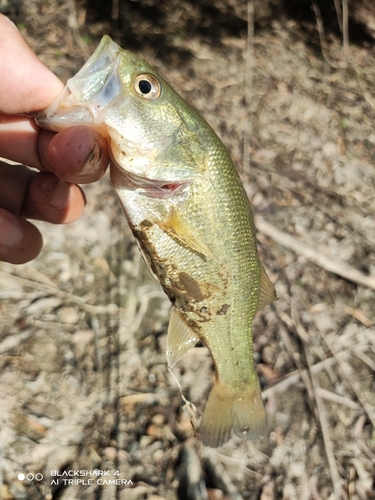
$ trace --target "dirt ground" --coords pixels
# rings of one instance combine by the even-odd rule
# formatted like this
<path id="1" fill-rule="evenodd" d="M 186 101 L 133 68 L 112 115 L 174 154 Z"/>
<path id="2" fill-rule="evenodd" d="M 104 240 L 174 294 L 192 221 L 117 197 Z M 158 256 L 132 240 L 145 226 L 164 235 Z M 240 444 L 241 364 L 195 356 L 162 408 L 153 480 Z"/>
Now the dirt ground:
<path id="1" fill-rule="evenodd" d="M 255 24 L 250 2 L 224 1 L 153 0 L 98 2 L 46 0 L 2 0 L 0 8 L 13 19 L 34 51 L 63 81 L 75 74 L 92 52 L 103 34 L 111 34 L 121 45 L 143 55 L 206 118 L 230 150 L 254 208 L 261 258 L 276 288 L 279 300 L 257 315 L 254 326 L 255 354 L 270 426 L 267 437 L 247 443 L 235 438 L 219 450 L 205 449 L 196 437 L 192 423 L 199 422 L 213 379 L 213 364 L 205 346 L 193 348 L 173 369 L 185 396 L 197 409 L 185 408 L 176 382 L 166 369 L 165 348 L 170 304 L 145 267 L 107 177 L 85 188 L 88 204 L 84 218 L 64 228 L 40 224 L 46 243 L 40 258 L 24 266 L 0 265 L 0 499 L 12 499 L 241 500 L 365 500 L 375 498 L 375 251 L 375 87 L 375 15 L 370 1 L 349 5 L 349 45 L 343 44 L 332 0 L 325 3 L 329 10 L 319 9 L 320 2 L 284 2 L 255 3 Z"/>

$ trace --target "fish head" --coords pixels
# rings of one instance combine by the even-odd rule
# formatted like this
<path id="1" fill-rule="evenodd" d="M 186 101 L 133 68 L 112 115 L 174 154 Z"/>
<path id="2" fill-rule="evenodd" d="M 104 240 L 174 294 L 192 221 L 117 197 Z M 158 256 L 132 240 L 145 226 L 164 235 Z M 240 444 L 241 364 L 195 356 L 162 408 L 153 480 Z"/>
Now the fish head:
<path id="1" fill-rule="evenodd" d="M 203 121 L 148 63 L 140 57 L 119 47 L 109 36 L 104 36 L 95 52 L 77 74 L 69 80 L 62 94 L 42 113 L 37 116 L 37 123 L 44 128 L 59 131 L 70 126 L 81 125 L 93 127 L 108 140 L 112 163 L 117 171 L 114 175 L 119 183 L 120 175 L 126 176 L 128 185 L 140 186 L 144 185 L 159 188 L 165 186 L 173 186 L 189 181 L 205 168 L 204 149 L 200 139 L 199 128 Z"/>

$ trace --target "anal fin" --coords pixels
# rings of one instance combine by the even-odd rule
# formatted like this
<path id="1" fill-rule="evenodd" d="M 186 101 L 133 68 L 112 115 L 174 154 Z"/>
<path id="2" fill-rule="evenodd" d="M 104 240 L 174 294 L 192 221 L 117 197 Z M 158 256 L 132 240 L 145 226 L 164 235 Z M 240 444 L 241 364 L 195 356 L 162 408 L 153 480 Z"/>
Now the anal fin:
<path id="1" fill-rule="evenodd" d="M 166 354 L 168 366 L 171 369 L 179 360 L 185 354 L 198 342 L 199 338 L 195 332 L 191 329 L 181 317 L 177 310 L 172 306 L 170 321 L 168 329 Z"/>

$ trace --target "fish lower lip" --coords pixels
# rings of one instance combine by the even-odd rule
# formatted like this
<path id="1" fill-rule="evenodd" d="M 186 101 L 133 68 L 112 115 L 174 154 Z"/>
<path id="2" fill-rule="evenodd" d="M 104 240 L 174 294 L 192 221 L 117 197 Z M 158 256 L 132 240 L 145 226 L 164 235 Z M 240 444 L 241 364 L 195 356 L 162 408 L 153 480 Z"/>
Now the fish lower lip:
<path id="1" fill-rule="evenodd" d="M 159 186 L 140 186 L 136 187 L 136 190 L 146 196 L 154 198 L 167 198 L 181 192 L 185 184 L 179 184 L 173 183 L 175 184 L 166 184 Z"/>
<path id="2" fill-rule="evenodd" d="M 182 184 L 183 183 L 174 183 L 170 184 L 165 184 L 157 188 L 165 192 L 173 192 L 177 190 Z"/>
<path id="3" fill-rule="evenodd" d="M 156 198 L 167 198 L 181 192 L 187 185 L 187 181 L 181 182 L 174 181 L 168 182 L 159 180 L 144 178 L 140 176 L 135 175 L 121 169 L 121 172 L 128 182 L 128 188 L 135 190 L 141 194 L 149 197 Z"/>

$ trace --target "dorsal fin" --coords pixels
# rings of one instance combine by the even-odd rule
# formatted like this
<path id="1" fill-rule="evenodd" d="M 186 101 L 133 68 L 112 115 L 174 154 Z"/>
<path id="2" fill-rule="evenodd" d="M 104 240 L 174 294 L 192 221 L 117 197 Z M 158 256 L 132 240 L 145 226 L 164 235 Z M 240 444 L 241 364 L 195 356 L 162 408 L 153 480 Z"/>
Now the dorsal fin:
<path id="1" fill-rule="evenodd" d="M 277 300 L 277 297 L 274 286 L 270 280 L 261 262 L 260 265 L 260 289 L 258 305 L 257 309 L 258 311 L 275 300 Z"/>

